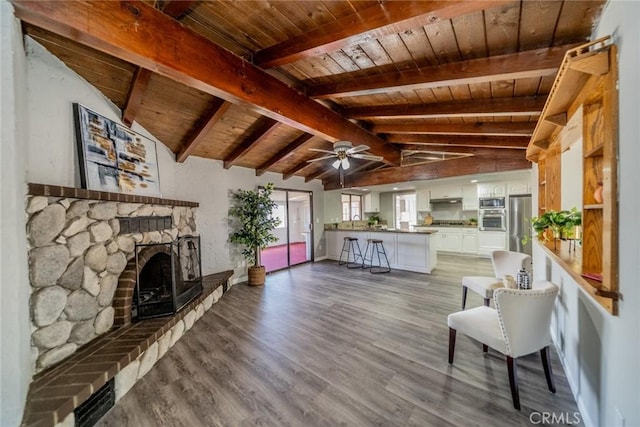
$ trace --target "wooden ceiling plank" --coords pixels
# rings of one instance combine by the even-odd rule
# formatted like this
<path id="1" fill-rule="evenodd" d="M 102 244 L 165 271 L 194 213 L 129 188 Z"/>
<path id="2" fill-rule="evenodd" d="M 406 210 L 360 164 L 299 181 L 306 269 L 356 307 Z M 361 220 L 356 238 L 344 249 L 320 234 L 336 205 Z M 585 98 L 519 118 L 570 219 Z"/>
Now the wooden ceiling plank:
<path id="1" fill-rule="evenodd" d="M 417 180 L 430 180 L 465 175 L 527 169 L 531 169 L 531 163 L 524 158 L 500 157 L 484 157 L 475 156 L 464 158 L 412 166 L 398 167 L 393 167 L 372 171 L 368 171 L 345 175 L 345 186 L 354 187 L 362 187 Z M 324 191 L 342 188 L 338 179 L 325 180 Z"/>
<path id="2" fill-rule="evenodd" d="M 305 161 L 301 162 L 284 172 L 282 176 L 283 180 L 287 180 L 292 177 L 297 173 L 310 166 L 313 163 L 310 163 L 305 160 Z"/>
<path id="3" fill-rule="evenodd" d="M 442 134 L 465 135 L 508 135 L 519 136 L 532 135 L 534 129 L 536 124 L 527 122 L 477 122 L 479 123 L 463 124 L 455 123 L 451 124 L 447 123 L 382 123 L 373 125 L 372 131 L 376 133 L 398 133 L 421 134 Z"/>
<path id="4" fill-rule="evenodd" d="M 456 135 L 430 135 L 420 134 L 416 135 L 406 134 L 392 134 L 388 136 L 388 142 L 396 144 L 410 144 L 430 146 L 456 146 L 479 147 L 504 148 L 526 148 L 530 140 L 527 136 L 503 136 L 497 137 L 493 136 L 471 135 L 466 136 Z"/>
<path id="5" fill-rule="evenodd" d="M 13 0 L 15 15 L 22 20 L 152 71 L 199 90 L 234 103 L 247 102 L 262 114 L 280 122 L 330 141 L 343 140 L 369 145 L 371 154 L 382 156 L 388 164 L 400 164 L 400 152 L 378 137 L 257 67 L 185 27 L 179 22 L 145 3 L 30 1 Z"/>
<path id="6" fill-rule="evenodd" d="M 200 123 L 187 140 L 176 157 L 176 161 L 179 163 L 183 163 L 190 155 L 196 147 L 210 131 L 213 127 L 224 115 L 233 104 L 220 99 L 216 99 L 211 109 L 203 117 L 199 122 Z"/>
<path id="7" fill-rule="evenodd" d="M 359 11 L 326 24 L 298 36 L 274 45 L 255 53 L 254 63 L 264 68 L 279 66 L 306 58 L 315 57 L 342 49 L 349 46 L 354 46 L 392 34 L 402 32 L 420 27 L 426 22 L 432 24 L 497 6 L 508 4 L 509 1 L 444 1 L 394 1 L 382 3 Z"/>
<path id="8" fill-rule="evenodd" d="M 276 130 L 280 124 L 280 123 L 272 119 L 266 119 L 260 125 L 247 139 L 234 149 L 232 153 L 224 159 L 224 169 L 228 169 L 241 157 Z"/>
<path id="9" fill-rule="evenodd" d="M 430 146 L 410 144 L 405 144 L 400 146 L 401 150 L 420 151 L 426 151 L 450 153 L 461 153 L 484 157 L 504 156 L 513 157 L 525 157 L 526 149 L 521 147 L 509 148 L 492 148 L 464 146 Z"/>
<path id="10" fill-rule="evenodd" d="M 309 182 L 315 179 L 322 179 L 323 175 L 328 175 L 331 171 L 332 170 L 333 170 L 337 172 L 339 171 L 333 168 L 332 166 L 329 170 L 329 168 L 324 168 L 324 167 L 306 176 L 305 177 L 305 182 Z"/>
<path id="11" fill-rule="evenodd" d="M 122 121 L 129 127 L 131 127 L 137 114 L 152 74 L 150 70 L 143 68 L 138 68 L 133 77 L 122 114 Z"/>
<path id="12" fill-rule="evenodd" d="M 308 87 L 307 92 L 309 96 L 317 98 L 326 98 L 374 94 L 393 90 L 404 90 L 424 88 L 433 88 L 468 84 L 554 75 L 557 71 L 562 61 L 566 51 L 576 46 L 575 44 L 566 45 L 470 60 L 450 63 L 434 66 L 427 66 L 411 70 L 393 71 L 386 73 L 356 78 L 336 78 L 335 82 Z"/>
<path id="13" fill-rule="evenodd" d="M 436 103 L 416 105 L 393 105 L 354 107 L 342 109 L 343 114 L 348 117 L 357 118 L 394 117 L 403 118 L 435 118 L 479 116 L 477 117 L 492 116 L 525 116 L 541 114 L 547 97 L 540 96 L 536 97 L 528 97 L 484 99 L 457 101 L 445 103 Z"/>
<path id="14" fill-rule="evenodd" d="M 267 172 L 269 168 L 292 153 L 299 148 L 305 145 L 309 140 L 313 138 L 313 135 L 305 133 L 297 138 L 269 159 L 259 166 L 256 170 L 256 176 L 260 176 Z"/>
<path id="15" fill-rule="evenodd" d="M 168 0 L 164 2 L 161 10 L 166 14 L 178 20 L 188 13 L 191 10 L 199 5 L 203 0 Z"/>

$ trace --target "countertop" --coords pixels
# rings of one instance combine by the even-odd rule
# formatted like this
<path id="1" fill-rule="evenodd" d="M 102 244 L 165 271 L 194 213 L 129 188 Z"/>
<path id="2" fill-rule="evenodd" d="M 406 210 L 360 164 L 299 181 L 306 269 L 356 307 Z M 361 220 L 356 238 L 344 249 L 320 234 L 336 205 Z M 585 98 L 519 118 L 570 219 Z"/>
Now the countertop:
<path id="1" fill-rule="evenodd" d="M 394 233 L 419 234 L 433 234 L 438 232 L 438 230 L 411 230 L 389 229 L 366 228 L 364 229 L 327 229 L 324 231 L 337 231 L 360 232 L 373 232 Z"/>
<path id="2" fill-rule="evenodd" d="M 475 224 L 434 224 L 428 225 L 422 224 L 416 225 L 413 227 L 426 228 L 478 228 L 478 224 L 477 223 Z"/>

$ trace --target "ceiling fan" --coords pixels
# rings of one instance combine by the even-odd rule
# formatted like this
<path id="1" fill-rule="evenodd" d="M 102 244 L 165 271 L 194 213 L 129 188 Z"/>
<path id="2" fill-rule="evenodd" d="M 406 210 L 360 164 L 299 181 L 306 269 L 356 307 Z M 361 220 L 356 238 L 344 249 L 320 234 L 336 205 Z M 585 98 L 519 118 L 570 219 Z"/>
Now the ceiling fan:
<path id="1" fill-rule="evenodd" d="M 360 145 L 353 147 L 352 143 L 348 141 L 338 141 L 334 143 L 333 151 L 325 150 L 323 149 L 311 148 L 308 150 L 326 153 L 329 154 L 315 159 L 308 160 L 308 162 L 314 162 L 332 158 L 337 158 L 331 165 L 336 169 L 348 170 L 350 166 L 349 158 L 354 158 L 375 161 L 382 161 L 384 157 L 362 153 L 370 148 L 368 145 Z"/>

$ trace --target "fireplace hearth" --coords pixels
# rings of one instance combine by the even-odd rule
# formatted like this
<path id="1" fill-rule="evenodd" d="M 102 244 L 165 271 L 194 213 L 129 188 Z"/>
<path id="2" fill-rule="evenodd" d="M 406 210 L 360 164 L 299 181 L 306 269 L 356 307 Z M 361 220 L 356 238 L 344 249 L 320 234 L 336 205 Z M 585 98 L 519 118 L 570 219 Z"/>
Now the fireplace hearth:
<path id="1" fill-rule="evenodd" d="M 135 250 L 135 269 L 137 273 L 136 284 L 133 295 L 132 316 L 133 321 L 175 314 L 188 303 L 202 293 L 202 281 L 200 259 L 200 245 L 199 236 L 181 236 L 176 241 L 168 243 L 144 244 L 137 244 Z"/>

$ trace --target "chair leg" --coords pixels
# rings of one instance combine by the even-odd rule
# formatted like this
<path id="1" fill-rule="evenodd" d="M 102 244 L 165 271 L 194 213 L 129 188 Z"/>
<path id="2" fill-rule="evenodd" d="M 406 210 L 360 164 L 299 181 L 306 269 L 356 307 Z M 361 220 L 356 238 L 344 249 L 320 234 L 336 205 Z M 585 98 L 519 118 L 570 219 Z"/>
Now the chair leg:
<path id="1" fill-rule="evenodd" d="M 540 350 L 541 357 L 548 388 L 552 393 L 556 392 L 555 384 L 554 383 L 552 369 L 550 361 L 549 352 L 549 345 Z"/>
<path id="2" fill-rule="evenodd" d="M 455 347 L 456 335 L 456 330 L 451 328 L 449 328 L 449 353 L 448 360 L 449 364 L 453 363 Z"/>
<path id="3" fill-rule="evenodd" d="M 467 293 L 468 289 L 467 287 L 463 285 L 462 288 L 462 310 L 464 310 L 466 305 Z"/>
<path id="4" fill-rule="evenodd" d="M 488 307 L 490 306 L 490 298 L 484 298 L 484 305 Z"/>
<path id="5" fill-rule="evenodd" d="M 487 353 L 488 351 L 488 345 L 484 344 L 483 345 L 483 353 Z"/>
<path id="6" fill-rule="evenodd" d="M 509 379 L 510 386 L 513 404 L 516 411 L 521 409 L 520 405 L 518 388 L 517 379 L 517 363 L 515 359 L 507 355 L 507 363 Z"/>

